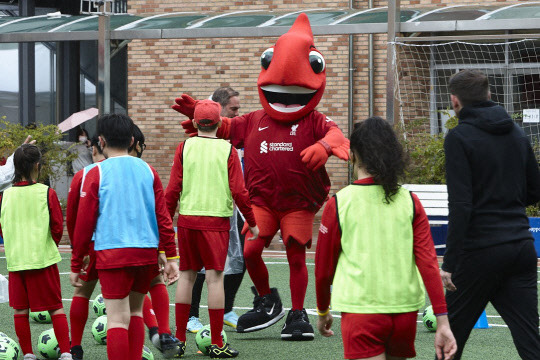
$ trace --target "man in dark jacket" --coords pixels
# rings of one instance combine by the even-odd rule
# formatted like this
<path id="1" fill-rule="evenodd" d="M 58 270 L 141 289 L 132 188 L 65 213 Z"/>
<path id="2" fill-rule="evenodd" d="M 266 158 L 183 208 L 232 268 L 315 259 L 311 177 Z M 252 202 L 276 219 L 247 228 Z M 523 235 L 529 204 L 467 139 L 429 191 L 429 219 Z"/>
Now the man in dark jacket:
<path id="1" fill-rule="evenodd" d="M 524 133 L 512 120 L 505 109 L 491 101 L 487 76 L 478 71 L 464 70 L 451 77 L 449 84 L 452 106 L 459 119 L 459 124 L 447 134 L 445 141 L 446 167 L 449 207 L 449 224 L 446 251 L 441 271 L 442 280 L 447 290 L 446 297 L 451 328 L 457 340 L 458 352 L 454 358 L 460 360 L 464 346 L 475 323 L 490 301 L 509 327 L 521 359 L 540 360 L 540 345 L 537 288 L 537 257 L 525 210 L 526 206 L 537 203 L 540 199 L 540 175 L 539 166 L 529 141 Z"/>

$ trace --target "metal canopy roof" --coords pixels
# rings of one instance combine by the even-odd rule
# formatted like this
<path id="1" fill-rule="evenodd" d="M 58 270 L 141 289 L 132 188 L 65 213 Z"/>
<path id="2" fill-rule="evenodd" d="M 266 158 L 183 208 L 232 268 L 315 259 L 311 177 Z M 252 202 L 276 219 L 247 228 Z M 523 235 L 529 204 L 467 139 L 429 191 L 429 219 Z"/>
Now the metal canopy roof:
<path id="1" fill-rule="evenodd" d="M 246 10 L 224 13 L 176 12 L 143 17 L 126 14 L 111 15 L 111 39 L 207 38 L 226 37 L 253 37 L 278 36 L 287 31 L 301 11 L 307 13 L 315 35 L 383 33 L 387 32 L 387 7 L 367 9 L 308 9 L 292 12 L 278 12 L 254 10 Z M 401 9 L 400 20 L 400 33 L 424 32 L 436 32 L 540 29 L 540 1 L 536 1 L 502 7 L 457 5 L 427 9 Z M 65 41 L 88 40 L 98 40 L 98 15 L 71 16 L 67 15 L 55 16 L 40 15 L 32 17 L 0 17 L 0 42 Z"/>

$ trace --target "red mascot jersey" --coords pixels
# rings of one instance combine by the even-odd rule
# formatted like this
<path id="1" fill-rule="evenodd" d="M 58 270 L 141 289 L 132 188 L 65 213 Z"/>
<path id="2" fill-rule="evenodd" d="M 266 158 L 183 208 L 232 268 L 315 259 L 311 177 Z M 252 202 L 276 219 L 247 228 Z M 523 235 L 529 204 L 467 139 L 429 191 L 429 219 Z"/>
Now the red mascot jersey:
<path id="1" fill-rule="evenodd" d="M 280 211 L 303 209 L 315 212 L 321 207 L 326 199 L 330 189 L 330 181 L 324 166 L 315 171 L 311 171 L 302 162 L 301 151 L 322 139 L 331 128 L 338 127 L 335 123 L 324 115 L 316 111 L 311 111 L 295 123 L 285 123 L 276 121 L 270 118 L 263 109 L 234 118 L 232 122 L 230 141 L 237 148 L 245 147 L 245 156 L 244 160 L 246 185 L 250 192 L 250 197 L 253 204 L 270 208 Z"/>

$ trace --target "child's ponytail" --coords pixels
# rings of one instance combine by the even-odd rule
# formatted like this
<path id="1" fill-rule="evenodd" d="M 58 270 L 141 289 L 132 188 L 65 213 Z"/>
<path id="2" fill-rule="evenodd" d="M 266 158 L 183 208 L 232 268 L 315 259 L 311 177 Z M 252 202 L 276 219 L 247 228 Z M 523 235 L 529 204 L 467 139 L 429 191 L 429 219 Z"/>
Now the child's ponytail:
<path id="1" fill-rule="evenodd" d="M 35 164 L 41 162 L 41 153 L 39 149 L 36 145 L 30 144 L 23 144 L 15 151 L 13 160 L 14 160 L 15 175 L 14 176 L 13 183 L 17 183 L 25 179 L 32 183 L 31 175 Z"/>
<path id="2" fill-rule="evenodd" d="M 405 161 L 403 149 L 396 136 L 390 124 L 379 117 L 372 117 L 363 121 L 356 125 L 354 130 L 350 137 L 350 147 L 353 152 L 367 172 L 374 177 L 374 182 L 382 186 L 385 193 L 385 202 L 390 203 L 392 196 L 396 194 L 400 187 L 399 180 L 404 173 L 405 167 Z"/>

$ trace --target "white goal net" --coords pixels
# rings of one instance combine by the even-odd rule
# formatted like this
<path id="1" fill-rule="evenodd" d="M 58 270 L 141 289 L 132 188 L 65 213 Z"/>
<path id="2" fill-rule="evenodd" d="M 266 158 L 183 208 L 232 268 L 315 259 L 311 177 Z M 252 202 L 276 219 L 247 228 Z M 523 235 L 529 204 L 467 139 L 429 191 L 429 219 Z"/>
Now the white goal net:
<path id="1" fill-rule="evenodd" d="M 489 79 L 492 100 L 505 108 L 517 124 L 521 126 L 535 147 L 536 156 L 540 158 L 540 39 L 526 39 L 522 40 L 500 40 L 496 42 L 463 42 L 457 41 L 432 44 L 395 43 L 396 51 L 396 95 L 399 100 L 400 110 L 400 120 L 407 137 L 434 135 L 446 132 L 445 121 L 452 115 L 449 91 L 447 85 L 451 75 L 463 69 L 476 69 L 486 73 Z"/>

